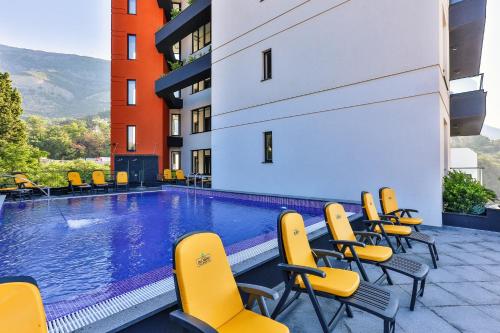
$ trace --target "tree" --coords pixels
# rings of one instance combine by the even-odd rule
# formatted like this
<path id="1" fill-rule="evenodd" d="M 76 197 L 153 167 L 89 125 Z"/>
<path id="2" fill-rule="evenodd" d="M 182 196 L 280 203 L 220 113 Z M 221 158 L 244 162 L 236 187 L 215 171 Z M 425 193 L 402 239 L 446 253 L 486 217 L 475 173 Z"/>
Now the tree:
<path id="1" fill-rule="evenodd" d="M 20 93 L 13 87 L 8 73 L 0 73 L 0 173 L 10 173 L 17 170 L 28 172 L 37 169 L 39 165 L 39 158 L 45 155 L 40 150 L 33 147 L 28 143 L 26 126 L 24 122 L 21 118 L 23 112 L 22 105 L 22 99 Z"/>

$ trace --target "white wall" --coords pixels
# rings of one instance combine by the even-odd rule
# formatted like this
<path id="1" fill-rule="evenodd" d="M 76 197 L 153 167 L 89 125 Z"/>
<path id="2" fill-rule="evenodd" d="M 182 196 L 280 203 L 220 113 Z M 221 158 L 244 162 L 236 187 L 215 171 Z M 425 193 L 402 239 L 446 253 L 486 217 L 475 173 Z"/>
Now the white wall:
<path id="1" fill-rule="evenodd" d="M 469 148 L 451 148 L 451 160 L 450 167 L 472 175 L 476 179 L 480 181 L 478 171 L 479 170 L 470 168 L 478 168 L 478 157 L 476 152 Z"/>
<path id="2" fill-rule="evenodd" d="M 383 186 L 392 186 L 396 188 L 402 206 L 410 206 L 421 210 L 427 224 L 441 225 L 441 178 L 444 172 L 447 134 L 443 122 L 448 119 L 448 96 L 440 61 L 443 44 L 440 38 L 442 1 L 427 0 L 331 1 L 255 1 L 235 0 L 230 2 L 214 1 L 212 5 L 213 29 L 212 106 L 213 186 L 223 189 L 359 200 L 361 190 L 376 192 Z M 273 59 L 273 80 L 262 82 L 262 51 L 272 47 Z M 263 135 L 265 131 L 273 131 L 274 164 L 263 164 Z"/>

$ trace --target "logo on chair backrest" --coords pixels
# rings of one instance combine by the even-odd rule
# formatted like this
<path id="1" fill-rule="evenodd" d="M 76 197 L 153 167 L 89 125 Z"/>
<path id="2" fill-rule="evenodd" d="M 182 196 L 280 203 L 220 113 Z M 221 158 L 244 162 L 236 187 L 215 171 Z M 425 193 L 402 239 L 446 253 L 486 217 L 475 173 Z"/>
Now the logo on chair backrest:
<path id="1" fill-rule="evenodd" d="M 296 236 L 301 232 L 297 229 L 294 229 L 293 231 L 293 235 Z"/>
<path id="2" fill-rule="evenodd" d="M 204 266 L 205 265 L 211 262 L 211 255 L 209 254 L 201 253 L 200 257 L 196 259 L 196 263 L 198 267 Z"/>
<path id="3" fill-rule="evenodd" d="M 394 199 L 390 196 L 387 198 L 390 200 Z"/>
<path id="4" fill-rule="evenodd" d="M 343 217 L 339 214 L 337 214 L 336 217 L 337 220 L 339 220 Z"/>

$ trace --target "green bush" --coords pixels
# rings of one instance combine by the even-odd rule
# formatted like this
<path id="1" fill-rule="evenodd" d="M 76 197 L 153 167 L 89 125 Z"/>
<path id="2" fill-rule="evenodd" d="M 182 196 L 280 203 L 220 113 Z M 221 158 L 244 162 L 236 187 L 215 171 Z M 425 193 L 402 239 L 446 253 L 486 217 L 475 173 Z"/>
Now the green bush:
<path id="1" fill-rule="evenodd" d="M 67 176 L 67 171 L 76 171 L 80 172 L 82 179 L 87 182 L 91 182 L 91 175 L 93 170 L 104 170 L 106 174 L 110 169 L 109 165 L 101 165 L 92 161 L 78 160 L 71 161 L 42 163 L 41 162 L 40 169 L 35 173 L 30 173 L 28 176 L 39 185 L 54 187 L 64 187 L 68 185 Z"/>
<path id="2" fill-rule="evenodd" d="M 449 212 L 454 212 L 467 214 L 482 215 L 485 211 L 485 205 L 496 198 L 495 192 L 486 188 L 469 174 L 458 171 L 453 171 L 444 177 L 444 186 L 443 199 L 444 211 Z"/>

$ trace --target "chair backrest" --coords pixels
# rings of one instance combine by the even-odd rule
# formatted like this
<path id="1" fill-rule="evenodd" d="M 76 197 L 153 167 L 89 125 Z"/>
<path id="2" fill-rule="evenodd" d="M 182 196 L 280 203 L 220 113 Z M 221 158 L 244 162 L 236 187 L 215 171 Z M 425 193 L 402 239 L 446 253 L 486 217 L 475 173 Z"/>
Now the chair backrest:
<path id="1" fill-rule="evenodd" d="M 181 170 L 176 170 L 176 179 L 180 180 L 184 180 L 186 179 L 184 174 L 183 170 L 179 169 Z"/>
<path id="2" fill-rule="evenodd" d="M 105 179 L 105 175 L 103 171 L 101 170 L 96 170 L 92 172 L 92 180 L 95 185 L 102 185 L 106 183 Z"/>
<path id="3" fill-rule="evenodd" d="M 177 296 L 182 309 L 186 313 L 203 321 L 215 328 L 219 327 L 244 309 L 244 307 L 221 240 L 218 235 L 208 232 L 199 232 L 184 236 L 175 243 L 173 248 L 174 258 L 173 265 Z"/>
<path id="4" fill-rule="evenodd" d="M 346 213 L 342 205 L 337 203 L 326 203 L 324 210 L 324 214 L 328 229 L 331 236 L 334 240 L 352 241 L 356 241 L 356 237 L 353 231 Z M 339 251 L 342 247 L 342 245 L 338 245 Z"/>
<path id="5" fill-rule="evenodd" d="M 33 185 L 29 180 L 29 179 L 26 174 L 18 173 L 14 175 L 14 180 L 17 186 L 22 184 L 25 188 L 29 188 L 33 187 Z"/>
<path id="6" fill-rule="evenodd" d="M 163 174 L 164 181 L 165 180 L 171 180 L 173 179 L 172 172 L 170 169 L 164 169 Z"/>
<path id="7" fill-rule="evenodd" d="M 388 214 L 395 211 L 399 209 L 395 191 L 391 188 L 387 187 L 384 187 L 379 190 L 379 195 L 380 203 L 382 210 L 383 214 Z M 400 215 L 399 213 L 396 215 Z"/>
<path id="8" fill-rule="evenodd" d="M 67 173 L 68 181 L 74 186 L 79 186 L 83 184 L 81 177 L 79 172 L 75 171 L 71 171 Z"/>
<path id="9" fill-rule="evenodd" d="M 0 332 L 35 333 L 43 333 L 47 332 L 46 318 L 40 293 L 35 281 L 27 277 L 21 277 L 17 278 L 0 278 Z"/>
<path id="10" fill-rule="evenodd" d="M 128 184 L 128 173 L 125 171 L 120 171 L 116 173 L 116 180 L 117 184 Z"/>
<path id="11" fill-rule="evenodd" d="M 278 219 L 278 239 L 280 254 L 283 261 L 289 264 L 317 268 L 316 262 L 313 256 L 312 250 L 310 246 L 302 216 L 298 213 L 294 211 L 284 211 Z"/>
<path id="12" fill-rule="evenodd" d="M 380 220 L 380 217 L 377 210 L 372 194 L 368 192 L 362 192 L 361 197 L 362 204 L 363 208 L 363 211 L 366 219 L 371 220 Z"/>

